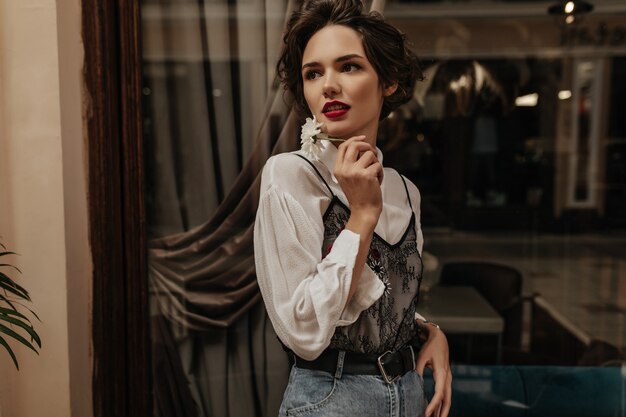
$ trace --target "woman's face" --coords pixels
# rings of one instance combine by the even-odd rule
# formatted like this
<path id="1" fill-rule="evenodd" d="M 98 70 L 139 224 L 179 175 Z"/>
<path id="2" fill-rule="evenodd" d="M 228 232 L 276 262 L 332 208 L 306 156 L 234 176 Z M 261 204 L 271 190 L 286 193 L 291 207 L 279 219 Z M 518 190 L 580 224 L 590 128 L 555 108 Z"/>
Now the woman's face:
<path id="1" fill-rule="evenodd" d="M 368 142 L 375 144 L 378 123 L 384 96 L 394 92 L 396 85 L 384 89 L 381 87 L 377 73 L 365 55 L 361 35 L 349 27 L 338 25 L 331 25 L 323 28 L 314 34 L 305 47 L 302 62 L 302 75 L 305 99 L 312 114 L 316 116 L 317 120 L 324 123 L 324 131 L 330 135 L 346 139 L 356 135 L 366 135 Z"/>

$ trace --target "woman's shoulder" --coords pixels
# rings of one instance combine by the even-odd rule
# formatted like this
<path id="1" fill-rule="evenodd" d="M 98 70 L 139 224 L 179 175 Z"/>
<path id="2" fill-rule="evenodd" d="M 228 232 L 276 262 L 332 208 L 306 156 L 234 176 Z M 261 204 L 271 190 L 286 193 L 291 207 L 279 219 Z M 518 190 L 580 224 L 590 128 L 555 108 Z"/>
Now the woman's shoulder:
<path id="1" fill-rule="evenodd" d="M 292 176 L 297 174 L 310 173 L 315 173 L 315 168 L 314 170 L 315 163 L 309 160 L 304 156 L 299 153 L 299 151 L 293 151 L 291 152 L 286 152 L 274 155 L 267 160 L 263 169 L 263 174 L 266 175 L 270 174 L 281 177 L 287 175 Z"/>
<path id="2" fill-rule="evenodd" d="M 387 167 L 382 167 L 386 178 L 389 174 L 389 178 L 393 178 L 394 182 L 398 182 L 402 187 L 403 181 L 408 185 L 406 186 L 417 190 L 417 186 L 406 176 L 398 172 L 395 168 Z"/>
<path id="3" fill-rule="evenodd" d="M 394 189 L 404 189 L 406 183 L 406 189 L 411 199 L 412 204 L 415 208 L 415 204 L 419 205 L 421 199 L 421 195 L 419 190 L 417 186 L 410 179 L 403 175 L 399 173 L 396 169 L 388 167 L 384 167 L 384 174 L 386 179 L 389 179 L 394 182 Z"/>
<path id="4" fill-rule="evenodd" d="M 299 151 L 292 151 L 290 152 L 285 152 L 273 155 L 267 159 L 265 166 L 265 169 L 281 169 L 279 168 L 287 169 L 291 168 L 293 169 L 297 169 L 307 163 L 304 159 L 307 159 L 301 155 Z"/>
<path id="5" fill-rule="evenodd" d="M 262 182 L 269 186 L 270 185 L 276 186 L 286 191 L 300 190 L 303 185 L 314 185 L 317 189 L 317 184 L 321 182 L 318 173 L 320 168 L 316 167 L 316 163 L 309 160 L 297 151 L 276 154 L 272 156 L 267 160 L 263 169 Z"/>

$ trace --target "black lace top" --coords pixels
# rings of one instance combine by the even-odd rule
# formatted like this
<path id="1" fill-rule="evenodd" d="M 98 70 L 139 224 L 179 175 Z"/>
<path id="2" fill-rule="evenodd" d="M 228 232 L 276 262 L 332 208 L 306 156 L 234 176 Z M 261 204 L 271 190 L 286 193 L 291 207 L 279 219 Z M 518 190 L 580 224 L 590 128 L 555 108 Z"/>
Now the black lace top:
<path id="1" fill-rule="evenodd" d="M 409 342 L 416 335 L 415 316 L 423 270 L 422 260 L 418 250 L 415 213 L 413 214 L 401 240 L 393 246 L 375 233 L 374 234 L 367 259 L 367 264 L 385 285 L 384 293 L 371 307 L 361 313 L 358 319 L 351 325 L 336 328 L 330 344 L 329 348 L 355 352 L 380 354 L 388 350 L 396 350 Z M 315 166 L 311 164 L 332 195 L 332 200 L 323 217 L 324 229 L 324 238 L 322 250 L 323 258 L 329 253 L 336 238 L 345 227 L 350 215 L 350 210 L 332 191 Z M 408 204 L 411 204 L 405 180 L 401 175 L 407 195 Z"/>

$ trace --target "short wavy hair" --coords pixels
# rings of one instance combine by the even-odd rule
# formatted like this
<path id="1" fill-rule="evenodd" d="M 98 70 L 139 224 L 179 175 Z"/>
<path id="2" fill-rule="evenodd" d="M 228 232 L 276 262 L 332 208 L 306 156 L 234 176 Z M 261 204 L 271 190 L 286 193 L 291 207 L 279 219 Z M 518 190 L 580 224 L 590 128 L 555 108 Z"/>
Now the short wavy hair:
<path id="1" fill-rule="evenodd" d="M 380 119 L 386 118 L 390 112 L 411 99 L 416 81 L 424 78 L 416 55 L 410 50 L 405 36 L 397 29 L 384 21 L 382 16 L 376 12 L 363 13 L 363 5 L 360 0 L 309 0 L 304 3 L 300 10 L 292 13 L 283 38 L 284 46 L 276 68 L 278 76 L 285 90 L 291 92 L 295 99 L 295 108 L 301 116 L 310 116 L 311 114 L 305 99 L 301 71 L 303 52 L 311 37 L 319 30 L 330 25 L 342 25 L 353 29 L 361 35 L 365 54 L 377 73 L 381 86 L 385 87 L 397 82 L 399 86 L 394 93 L 384 98 Z"/>

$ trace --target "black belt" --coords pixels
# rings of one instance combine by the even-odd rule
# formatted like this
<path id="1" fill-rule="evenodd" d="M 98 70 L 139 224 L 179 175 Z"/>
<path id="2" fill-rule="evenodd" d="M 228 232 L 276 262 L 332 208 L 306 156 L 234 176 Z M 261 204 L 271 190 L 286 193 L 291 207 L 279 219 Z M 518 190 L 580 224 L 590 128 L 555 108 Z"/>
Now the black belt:
<path id="1" fill-rule="evenodd" d="M 410 344 L 394 352 L 388 351 L 380 355 L 349 352 L 345 353 L 342 372 L 348 374 L 373 375 L 382 375 L 384 379 L 387 383 L 391 383 L 408 372 L 415 369 L 415 360 L 416 358 L 414 349 Z M 301 358 L 294 354 L 296 367 L 306 369 L 319 370 L 334 374 L 337 368 L 339 354 L 340 350 L 330 349 L 326 349 L 319 357 L 312 361 L 308 361 Z"/>

